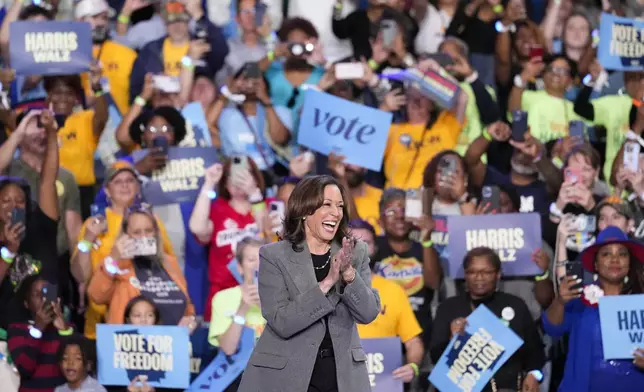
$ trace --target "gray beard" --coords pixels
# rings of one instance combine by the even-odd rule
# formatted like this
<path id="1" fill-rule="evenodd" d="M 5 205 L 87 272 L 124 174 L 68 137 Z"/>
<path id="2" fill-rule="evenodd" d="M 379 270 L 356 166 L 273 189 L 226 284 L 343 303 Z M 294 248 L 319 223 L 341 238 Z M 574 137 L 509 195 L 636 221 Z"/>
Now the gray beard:
<path id="1" fill-rule="evenodd" d="M 511 167 L 514 172 L 518 174 L 523 175 L 529 176 L 537 174 L 537 169 L 536 169 L 532 167 L 523 165 L 515 162 L 515 160 L 511 160 Z"/>

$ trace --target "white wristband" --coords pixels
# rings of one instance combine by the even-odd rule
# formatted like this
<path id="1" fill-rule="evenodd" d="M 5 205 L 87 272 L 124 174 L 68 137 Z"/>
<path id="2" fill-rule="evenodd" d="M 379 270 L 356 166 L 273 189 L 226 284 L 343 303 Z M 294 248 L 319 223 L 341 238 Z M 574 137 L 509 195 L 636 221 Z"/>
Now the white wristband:
<path id="1" fill-rule="evenodd" d="M 465 77 L 465 82 L 469 84 L 471 84 L 475 82 L 478 79 L 479 75 L 477 71 L 474 71 L 471 75 L 466 78 Z"/>
<path id="2" fill-rule="evenodd" d="M 559 218 L 563 217 L 564 214 L 563 213 L 558 207 L 556 204 L 556 202 L 554 202 L 550 204 L 549 211 L 552 216 L 559 217 Z"/>

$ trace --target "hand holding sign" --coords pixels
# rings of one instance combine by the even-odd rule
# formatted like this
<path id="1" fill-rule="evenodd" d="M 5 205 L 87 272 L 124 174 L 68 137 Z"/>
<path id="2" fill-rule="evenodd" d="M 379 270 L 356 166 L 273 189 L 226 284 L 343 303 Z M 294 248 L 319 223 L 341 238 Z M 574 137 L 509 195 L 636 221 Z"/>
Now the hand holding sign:
<path id="1" fill-rule="evenodd" d="M 148 380 L 147 376 L 143 375 L 139 375 L 134 377 L 128 387 L 128 392 L 153 392 L 156 390 L 148 384 L 147 380 Z"/>
<path id="2" fill-rule="evenodd" d="M 400 380 L 404 383 L 408 383 L 412 381 L 415 376 L 415 371 L 411 364 L 407 364 L 400 367 L 395 370 L 394 370 L 392 374 L 394 379 L 396 379 Z"/>

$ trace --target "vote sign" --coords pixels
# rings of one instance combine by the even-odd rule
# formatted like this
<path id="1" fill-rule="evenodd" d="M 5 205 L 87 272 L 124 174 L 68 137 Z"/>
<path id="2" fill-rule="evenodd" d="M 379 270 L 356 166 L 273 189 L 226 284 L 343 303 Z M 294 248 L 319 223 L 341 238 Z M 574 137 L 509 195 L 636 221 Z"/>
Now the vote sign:
<path id="1" fill-rule="evenodd" d="M 599 307 L 603 352 L 605 360 L 614 359 L 628 359 L 633 358 L 633 353 L 635 349 L 644 348 L 644 294 L 632 295 L 604 296 L 599 298 Z"/>
<path id="2" fill-rule="evenodd" d="M 298 143 L 322 154 L 328 155 L 332 152 L 345 157 L 345 162 L 380 172 L 392 117 L 392 114 L 362 105 L 311 89 L 307 89 L 299 126 Z"/>

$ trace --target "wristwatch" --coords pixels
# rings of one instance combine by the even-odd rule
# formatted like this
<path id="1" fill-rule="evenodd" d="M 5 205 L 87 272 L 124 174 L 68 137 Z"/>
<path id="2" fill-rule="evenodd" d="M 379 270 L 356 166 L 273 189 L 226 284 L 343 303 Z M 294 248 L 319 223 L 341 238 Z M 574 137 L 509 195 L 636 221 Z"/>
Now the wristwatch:
<path id="1" fill-rule="evenodd" d="M 243 326 L 246 324 L 246 321 L 244 317 L 240 315 L 235 314 L 232 318 L 233 322 L 236 324 Z"/>

